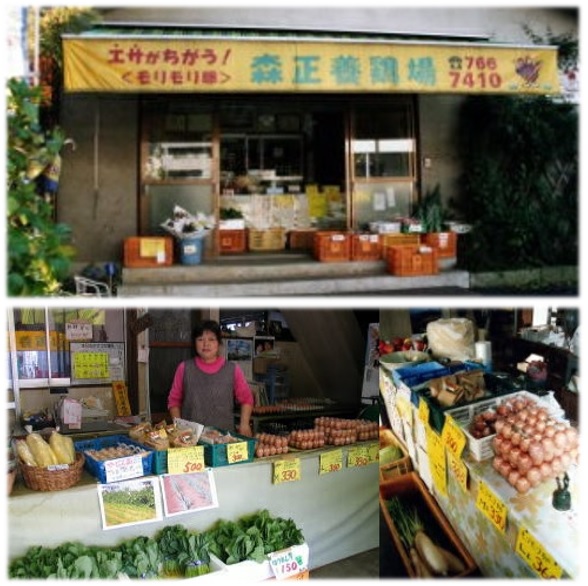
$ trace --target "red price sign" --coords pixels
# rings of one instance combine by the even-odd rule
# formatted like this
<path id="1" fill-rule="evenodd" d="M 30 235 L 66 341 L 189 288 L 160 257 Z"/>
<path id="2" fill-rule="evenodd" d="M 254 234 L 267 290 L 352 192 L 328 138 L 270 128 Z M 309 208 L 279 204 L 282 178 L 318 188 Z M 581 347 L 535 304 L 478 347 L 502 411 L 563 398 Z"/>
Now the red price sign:
<path id="1" fill-rule="evenodd" d="M 229 464 L 239 463 L 248 460 L 248 443 L 246 442 L 227 443 L 227 459 Z"/>
<path id="2" fill-rule="evenodd" d="M 182 448 L 170 448 L 168 451 L 168 459 L 167 466 L 169 474 L 182 474 L 196 472 L 200 472 L 205 469 L 204 450 L 204 446 L 191 446 Z"/>
<path id="3" fill-rule="evenodd" d="M 505 532 L 507 516 L 507 507 L 500 499 L 485 483 L 480 481 L 479 484 L 476 504 L 479 510 L 483 512 L 486 516 L 501 532 Z"/>
<path id="4" fill-rule="evenodd" d="M 456 423 L 451 415 L 446 415 L 445 422 L 442 431 L 442 440 L 447 450 L 457 457 L 460 457 L 466 444 L 466 439 L 465 435 L 461 429 Z"/>
<path id="5" fill-rule="evenodd" d="M 562 569 L 536 538 L 525 528 L 521 527 L 518 534 L 515 546 L 515 550 L 528 565 L 543 579 L 561 579 L 562 575 Z"/>
<path id="6" fill-rule="evenodd" d="M 299 458 L 294 458 L 292 459 L 276 461 L 273 466 L 273 483 L 276 484 L 287 482 L 297 481 L 301 479 L 300 460 Z"/>

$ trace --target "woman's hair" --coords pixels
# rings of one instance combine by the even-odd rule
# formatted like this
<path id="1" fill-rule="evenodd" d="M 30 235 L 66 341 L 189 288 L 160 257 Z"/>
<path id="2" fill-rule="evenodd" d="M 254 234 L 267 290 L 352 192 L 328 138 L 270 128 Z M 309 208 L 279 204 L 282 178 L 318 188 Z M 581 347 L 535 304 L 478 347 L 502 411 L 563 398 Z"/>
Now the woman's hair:
<path id="1" fill-rule="evenodd" d="M 207 320 L 200 323 L 194 328 L 192 336 L 193 344 L 198 337 L 202 336 L 205 331 L 208 331 L 214 334 L 219 344 L 223 343 L 222 342 L 222 336 L 221 329 L 219 323 L 213 320 Z"/>

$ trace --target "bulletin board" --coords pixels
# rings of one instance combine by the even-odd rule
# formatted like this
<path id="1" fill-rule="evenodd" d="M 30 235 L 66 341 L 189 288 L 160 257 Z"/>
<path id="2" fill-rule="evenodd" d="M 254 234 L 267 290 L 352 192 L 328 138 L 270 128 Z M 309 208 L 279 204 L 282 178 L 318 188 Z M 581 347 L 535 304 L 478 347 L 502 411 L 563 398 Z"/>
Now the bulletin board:
<path id="1" fill-rule="evenodd" d="M 75 343 L 71 342 L 70 347 L 71 371 L 71 384 L 109 384 L 114 381 L 126 380 L 125 373 L 125 343 Z"/>

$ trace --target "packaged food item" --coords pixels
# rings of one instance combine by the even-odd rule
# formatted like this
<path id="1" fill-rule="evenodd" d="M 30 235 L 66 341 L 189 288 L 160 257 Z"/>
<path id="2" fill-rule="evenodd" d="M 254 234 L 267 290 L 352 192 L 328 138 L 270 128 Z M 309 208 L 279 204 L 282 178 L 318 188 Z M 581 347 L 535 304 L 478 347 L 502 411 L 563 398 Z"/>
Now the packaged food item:
<path id="1" fill-rule="evenodd" d="M 26 442 L 38 466 L 43 467 L 47 467 L 52 465 L 56 465 L 59 463 L 56 456 L 50 446 L 39 433 L 33 432 L 26 437 Z"/>

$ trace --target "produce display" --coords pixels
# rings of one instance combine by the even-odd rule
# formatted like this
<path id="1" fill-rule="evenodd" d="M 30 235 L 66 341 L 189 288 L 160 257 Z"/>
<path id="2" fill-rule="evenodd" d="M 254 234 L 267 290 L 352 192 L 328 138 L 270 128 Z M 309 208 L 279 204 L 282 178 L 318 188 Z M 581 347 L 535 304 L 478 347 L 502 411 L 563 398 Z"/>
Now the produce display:
<path id="1" fill-rule="evenodd" d="M 242 442 L 243 438 L 232 435 L 230 432 L 221 430 L 214 428 L 205 428 L 202 433 L 200 437 L 200 441 L 210 444 L 220 444 L 235 443 Z"/>
<path id="2" fill-rule="evenodd" d="M 579 457 L 579 431 L 567 422 L 551 416 L 546 408 L 541 406 L 531 398 L 513 398 L 504 402 L 496 408 L 496 419 L 494 425 L 496 434 L 492 441 L 495 454 L 491 465 L 520 493 L 525 493 L 548 479 L 553 479 L 565 473 L 572 464 L 577 464 Z"/>
<path id="3" fill-rule="evenodd" d="M 149 452 L 136 445 L 120 442 L 115 445 L 105 447 L 98 449 L 88 449 L 84 450 L 84 454 L 97 461 L 105 461 L 113 459 L 138 455 L 141 456 L 145 456 L 149 454 Z"/>
<path id="4" fill-rule="evenodd" d="M 289 440 L 288 436 L 284 436 L 267 433 L 259 433 L 255 436 L 258 441 L 256 446 L 255 457 L 262 457 L 271 456 L 279 454 L 284 454 L 288 453 L 288 448 Z"/>
<path id="5" fill-rule="evenodd" d="M 379 429 L 379 423 L 361 419 L 348 419 L 333 417 L 317 417 L 314 421 L 316 429 L 324 431 L 325 437 L 325 443 L 335 445 L 345 445 L 353 443 L 357 441 L 365 441 L 373 439 L 378 439 Z"/>
<path id="6" fill-rule="evenodd" d="M 71 464 L 76 460 L 74 445 L 72 439 L 59 433 L 56 431 L 52 431 L 47 442 L 40 433 L 33 432 L 27 435 L 25 439 L 17 439 L 15 442 L 15 449 L 18 457 L 22 464 L 36 467 L 45 468 L 58 465 Z"/>
<path id="7" fill-rule="evenodd" d="M 415 577 L 420 578 L 450 577 L 462 574 L 466 571 L 466 565 L 456 554 L 445 547 L 441 546 L 436 535 L 440 529 L 435 526 L 425 526 L 416 506 L 408 504 L 398 497 L 394 497 L 386 500 L 386 504 L 399 534 L 402 543 L 409 557 Z"/>
<path id="8" fill-rule="evenodd" d="M 211 554 L 227 564 L 234 564 L 248 559 L 260 562 L 265 560 L 268 553 L 304 543 L 303 534 L 293 520 L 272 516 L 266 509 L 234 521 L 218 520 L 212 528 L 202 532 L 191 531 L 182 525 L 165 526 L 153 537 L 142 536 L 124 541 L 116 546 L 91 546 L 79 543 L 66 543 L 54 548 L 39 546 L 32 547 L 22 556 L 10 562 L 8 570 L 9 579 L 127 579 L 188 578 L 211 573 Z"/>

